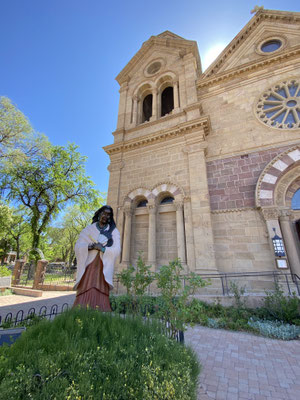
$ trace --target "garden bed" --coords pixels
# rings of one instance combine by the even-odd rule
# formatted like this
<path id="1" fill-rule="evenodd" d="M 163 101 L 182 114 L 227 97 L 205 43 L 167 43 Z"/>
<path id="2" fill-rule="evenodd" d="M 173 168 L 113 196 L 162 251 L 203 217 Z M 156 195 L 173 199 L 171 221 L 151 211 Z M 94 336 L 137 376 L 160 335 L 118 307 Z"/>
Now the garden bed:
<path id="1" fill-rule="evenodd" d="M 199 366 L 195 356 L 191 350 L 161 334 L 161 325 L 155 321 L 143 321 L 139 318 L 121 318 L 91 310 L 73 309 L 60 315 L 52 322 L 44 320 L 31 327 L 10 347 L 5 346 L 0 349 L 0 399 L 15 398 L 26 398 L 39 399 L 52 398 L 124 400 L 187 400 L 196 399 L 197 378 L 199 371 Z"/>

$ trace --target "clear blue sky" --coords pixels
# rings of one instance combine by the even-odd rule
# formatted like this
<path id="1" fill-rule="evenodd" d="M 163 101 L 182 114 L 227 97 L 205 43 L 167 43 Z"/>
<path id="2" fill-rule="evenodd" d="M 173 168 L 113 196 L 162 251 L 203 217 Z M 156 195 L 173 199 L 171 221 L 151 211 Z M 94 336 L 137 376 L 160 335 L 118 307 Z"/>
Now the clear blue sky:
<path id="1" fill-rule="evenodd" d="M 150 36 L 169 30 L 185 38 L 197 41 L 203 63 L 210 49 L 216 46 L 226 46 L 252 17 L 250 11 L 257 4 L 269 9 L 300 11 L 300 0 L 272 1 L 257 2 L 246 0 L 213 1 L 190 0 L 112 1 L 90 0 L 0 0 L 0 30 L 1 44 L 0 77 L 0 94 L 9 97 L 29 119 L 35 129 L 46 134 L 52 143 L 62 145 L 72 142 L 77 144 L 81 153 L 88 156 L 87 173 L 96 184 L 99 190 L 106 192 L 108 187 L 108 170 L 109 158 L 101 147 L 113 143 L 112 133 L 116 128 L 119 94 L 119 87 L 115 79 L 117 75 Z"/>

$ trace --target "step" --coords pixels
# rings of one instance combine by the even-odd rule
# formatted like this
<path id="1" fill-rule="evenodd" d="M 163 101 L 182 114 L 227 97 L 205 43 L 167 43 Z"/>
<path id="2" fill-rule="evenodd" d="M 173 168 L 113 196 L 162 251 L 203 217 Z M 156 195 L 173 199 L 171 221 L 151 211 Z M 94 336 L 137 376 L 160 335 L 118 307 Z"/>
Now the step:
<path id="1" fill-rule="evenodd" d="M 34 297 L 42 297 L 43 292 L 42 290 L 32 289 L 17 287 L 11 287 L 12 291 L 14 294 L 27 296 Z"/>

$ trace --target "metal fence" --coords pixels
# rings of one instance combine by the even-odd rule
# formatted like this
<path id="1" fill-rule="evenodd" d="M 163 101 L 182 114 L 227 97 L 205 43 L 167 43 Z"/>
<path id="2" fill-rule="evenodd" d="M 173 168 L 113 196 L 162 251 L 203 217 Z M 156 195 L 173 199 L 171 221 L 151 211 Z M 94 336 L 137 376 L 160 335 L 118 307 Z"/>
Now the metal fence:
<path id="1" fill-rule="evenodd" d="M 40 287 L 49 285 L 62 286 L 68 286 L 71 290 L 75 284 L 76 268 L 72 267 L 67 267 L 62 263 L 59 264 L 49 263 L 46 268 L 46 269 L 43 281 L 40 285 Z"/>
<path id="2" fill-rule="evenodd" d="M 210 293 L 219 296 L 229 296 L 233 294 L 231 283 L 236 283 L 239 288 L 245 287 L 245 293 L 260 294 L 264 294 L 266 290 L 273 290 L 277 284 L 286 294 L 291 295 L 294 293 L 300 297 L 300 279 L 298 275 L 289 272 L 277 271 L 264 271 L 262 272 L 255 272 L 239 273 L 239 272 L 211 274 L 200 274 L 200 276 L 210 284 L 204 288 L 199 288 L 195 294 L 200 295 Z M 116 295 L 123 294 L 126 292 L 126 288 L 122 284 L 119 276 L 115 274 L 114 281 L 114 288 L 112 293 Z M 152 295 L 158 294 L 157 284 L 155 279 L 146 289 L 147 294 Z M 188 275 L 181 275 L 182 285 L 184 288 L 188 279 Z"/>
<path id="3" fill-rule="evenodd" d="M 18 327 L 30 324 L 31 319 L 34 317 L 47 318 L 45 319 L 51 320 L 69 309 L 69 303 L 65 303 L 60 307 L 60 311 L 58 304 L 53 304 L 49 309 L 49 313 L 46 305 L 40 307 L 39 312 L 36 311 L 35 307 L 30 308 L 26 314 L 22 309 L 18 310 L 14 318 L 12 312 L 7 313 L 3 319 L 0 315 L 0 327 L 6 327 L 4 326 L 14 327 Z M 168 321 L 161 321 L 161 333 L 169 337 L 172 337 L 172 333 L 170 325 Z M 133 314 L 109 312 L 110 313 L 106 313 L 112 317 L 127 318 L 134 318 Z M 177 342 L 184 343 L 184 331 L 178 331 L 175 338 Z M 154 316 L 145 316 L 143 318 L 144 322 L 151 322 Z"/>

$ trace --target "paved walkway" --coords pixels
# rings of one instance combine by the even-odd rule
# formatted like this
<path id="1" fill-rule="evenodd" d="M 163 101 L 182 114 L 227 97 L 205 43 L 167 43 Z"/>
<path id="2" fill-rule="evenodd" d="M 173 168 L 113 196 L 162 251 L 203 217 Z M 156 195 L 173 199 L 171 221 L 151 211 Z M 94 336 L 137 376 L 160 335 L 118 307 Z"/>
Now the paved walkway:
<path id="1" fill-rule="evenodd" d="M 70 307 L 73 303 L 75 298 L 75 292 L 63 291 L 56 291 L 48 292 L 44 291 L 42 297 L 32 297 L 20 295 L 16 295 L 0 296 L 0 313 L 1 321 L 3 321 L 8 313 L 12 313 L 12 318 L 14 318 L 19 310 L 23 310 L 24 314 L 24 317 L 27 316 L 28 312 L 31 308 L 34 308 L 36 314 L 39 314 L 39 311 L 42 306 L 47 306 L 47 312 L 49 312 L 52 305 L 56 304 L 58 307 L 58 312 L 60 312 L 62 307 L 64 303 L 67 303 Z"/>
<path id="2" fill-rule="evenodd" d="M 200 383 L 202 387 L 202 391 L 197 399 L 236 400 L 300 400 L 300 341 L 282 341 L 265 338 L 245 333 L 211 329 L 205 327 L 197 326 L 185 332 L 185 343 L 191 346 L 197 354 L 202 365 L 202 370 L 200 376 Z"/>
<path id="3" fill-rule="evenodd" d="M 245 333 L 213 329 L 197 326 L 188 329 L 185 335 L 185 342 L 192 347 L 198 356 L 202 366 L 199 385 L 198 400 L 296 400 L 300 400 L 300 341 L 282 341 L 269 339 Z M 17 311 L 22 309 L 26 315 L 30 308 L 34 307 L 37 313 L 44 304 L 50 309 L 52 304 L 57 304 L 59 308 L 65 303 L 72 305 L 75 297 L 75 292 L 44 292 L 42 299 L 16 295 L 0 297 L 0 315 L 3 319 L 9 311 L 15 316 Z"/>

